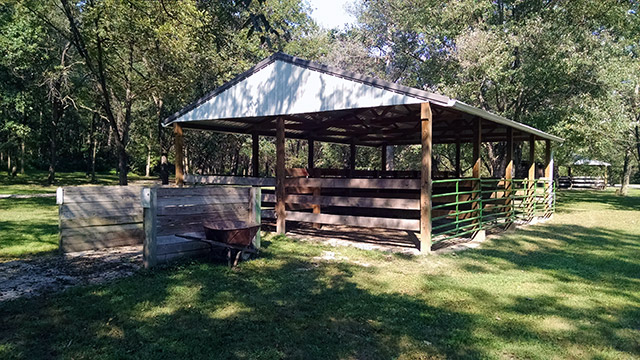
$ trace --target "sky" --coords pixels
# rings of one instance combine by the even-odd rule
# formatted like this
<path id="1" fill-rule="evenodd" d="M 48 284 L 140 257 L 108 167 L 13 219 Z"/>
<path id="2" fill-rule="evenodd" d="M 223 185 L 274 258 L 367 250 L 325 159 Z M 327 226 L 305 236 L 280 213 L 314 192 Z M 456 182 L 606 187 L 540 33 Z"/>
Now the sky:
<path id="1" fill-rule="evenodd" d="M 355 23 L 356 20 L 354 16 L 348 13 L 345 5 L 352 4 L 353 1 L 345 0 L 307 0 L 313 10 L 311 15 L 318 24 L 328 29 L 337 27 L 341 27 L 345 24 L 350 23 Z"/>

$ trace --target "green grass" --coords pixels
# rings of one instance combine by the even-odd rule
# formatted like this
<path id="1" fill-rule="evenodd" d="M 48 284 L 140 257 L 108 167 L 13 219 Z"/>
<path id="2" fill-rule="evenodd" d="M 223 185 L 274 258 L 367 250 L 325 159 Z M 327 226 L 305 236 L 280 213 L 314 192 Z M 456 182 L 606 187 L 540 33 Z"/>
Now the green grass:
<path id="1" fill-rule="evenodd" d="M 0 194 L 16 194 L 23 195 L 43 193 L 55 193 L 57 186 L 74 186 L 91 184 L 90 179 L 84 172 L 62 172 L 56 173 L 56 184 L 50 187 L 47 183 L 47 172 L 39 171 L 30 171 L 23 174 L 19 174 L 14 177 L 10 176 L 4 171 L 0 173 Z M 114 171 L 107 173 L 102 173 L 96 174 L 96 185 L 118 185 L 118 176 Z M 128 181 L 145 180 L 153 180 L 156 178 L 148 178 L 134 174 L 129 174 Z"/>
<path id="2" fill-rule="evenodd" d="M 28 199 L 0 199 L 0 262 L 29 255 L 49 253 L 58 249 L 58 216 L 55 198 L 32 198 Z"/>
<path id="3" fill-rule="evenodd" d="M 323 246 L 270 236 L 259 259 L 241 264 L 235 271 L 219 265 L 195 262 L 136 275 L 111 284 L 73 289 L 58 295 L 0 304 L 0 359 L 50 358 L 99 359 L 134 358 L 327 359 L 528 358 L 619 359 L 640 357 L 640 191 L 634 190 L 629 198 L 618 198 L 611 192 L 561 192 L 557 215 L 548 223 L 528 227 L 489 240 L 479 249 L 451 255 L 413 257 Z M 333 250 L 339 260 L 327 261 L 312 258 Z"/>

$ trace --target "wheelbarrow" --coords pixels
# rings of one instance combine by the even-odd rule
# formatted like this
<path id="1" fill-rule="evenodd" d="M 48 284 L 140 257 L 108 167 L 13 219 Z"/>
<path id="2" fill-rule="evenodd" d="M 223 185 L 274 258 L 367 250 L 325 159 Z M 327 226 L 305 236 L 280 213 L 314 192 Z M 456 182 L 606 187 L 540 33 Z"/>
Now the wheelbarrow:
<path id="1" fill-rule="evenodd" d="M 212 222 L 203 222 L 204 233 L 196 233 L 178 234 L 176 236 L 190 240 L 207 243 L 210 247 L 211 255 L 217 250 L 224 250 L 230 268 L 236 266 L 241 259 L 246 260 L 258 253 L 258 249 L 253 246 L 252 241 L 255 236 L 260 229 L 260 224 L 254 224 L 241 221 L 224 221 Z"/>

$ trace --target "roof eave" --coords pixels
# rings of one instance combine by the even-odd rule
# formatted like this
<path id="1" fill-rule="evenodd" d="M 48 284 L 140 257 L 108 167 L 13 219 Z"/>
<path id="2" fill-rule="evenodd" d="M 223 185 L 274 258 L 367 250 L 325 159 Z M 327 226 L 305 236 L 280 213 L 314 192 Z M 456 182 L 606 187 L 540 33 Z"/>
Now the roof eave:
<path id="1" fill-rule="evenodd" d="M 463 102 L 456 100 L 451 100 L 446 106 L 469 114 L 474 115 L 493 122 L 514 128 L 514 129 L 531 134 L 535 135 L 541 138 L 561 143 L 565 141 L 564 139 L 547 133 L 532 127 L 506 118 L 469 105 Z"/>

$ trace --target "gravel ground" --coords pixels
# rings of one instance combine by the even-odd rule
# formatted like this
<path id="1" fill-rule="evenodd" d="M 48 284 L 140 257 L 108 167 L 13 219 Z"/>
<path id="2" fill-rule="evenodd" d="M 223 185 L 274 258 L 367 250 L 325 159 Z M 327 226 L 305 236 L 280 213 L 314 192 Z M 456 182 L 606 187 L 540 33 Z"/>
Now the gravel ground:
<path id="1" fill-rule="evenodd" d="M 58 292 L 73 286 L 104 283 L 119 278 L 130 276 L 142 267 L 142 245 L 137 246 L 129 246 L 106 249 L 37 257 L 0 263 L 0 302 L 14 299 Z"/>

